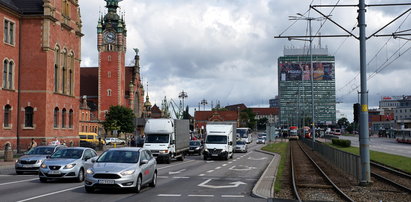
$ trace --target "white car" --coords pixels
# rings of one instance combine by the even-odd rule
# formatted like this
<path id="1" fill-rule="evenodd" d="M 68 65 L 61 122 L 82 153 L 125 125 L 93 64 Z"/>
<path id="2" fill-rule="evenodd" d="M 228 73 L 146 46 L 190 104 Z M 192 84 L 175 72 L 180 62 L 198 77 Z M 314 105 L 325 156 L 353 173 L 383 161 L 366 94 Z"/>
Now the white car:
<path id="1" fill-rule="evenodd" d="M 117 144 L 126 144 L 126 141 L 122 139 L 116 138 L 106 138 L 105 141 L 107 145 L 114 144 L 114 143 Z"/>

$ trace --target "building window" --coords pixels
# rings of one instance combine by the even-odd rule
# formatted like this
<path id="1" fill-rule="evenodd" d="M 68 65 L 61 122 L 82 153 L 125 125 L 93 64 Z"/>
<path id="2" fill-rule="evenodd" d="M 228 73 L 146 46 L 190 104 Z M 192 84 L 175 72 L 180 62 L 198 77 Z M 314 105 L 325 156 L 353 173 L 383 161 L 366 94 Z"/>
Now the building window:
<path id="1" fill-rule="evenodd" d="M 69 0 L 63 0 L 62 3 L 62 12 L 63 16 L 68 17 L 70 16 L 70 7 Z"/>
<path id="2" fill-rule="evenodd" d="M 11 44 L 9 45 L 14 45 L 14 37 L 15 23 L 8 20 L 4 20 L 4 43 Z"/>
<path id="3" fill-rule="evenodd" d="M 62 93 L 65 94 L 66 92 L 66 81 L 67 77 L 66 74 L 67 70 L 66 72 L 67 66 L 67 51 L 68 50 L 64 49 L 62 55 L 63 59 L 62 70 Z"/>
<path id="4" fill-rule="evenodd" d="M 73 95 L 73 74 L 72 70 L 69 70 L 69 95 Z"/>
<path id="5" fill-rule="evenodd" d="M 60 51 L 58 46 L 57 45 L 55 52 L 55 60 L 54 77 L 54 92 L 58 92 L 59 88 L 59 73 L 60 57 Z"/>
<path id="6" fill-rule="evenodd" d="M 29 106 L 27 107 L 25 107 L 25 127 L 33 127 L 33 119 L 34 115 L 33 112 L 33 108 Z"/>
<path id="7" fill-rule="evenodd" d="M 69 128 L 73 128 L 73 111 L 74 110 L 70 109 L 69 114 Z"/>
<path id="8" fill-rule="evenodd" d="M 66 126 L 66 110 L 67 109 L 63 108 L 62 113 L 62 128 L 65 128 Z"/>
<path id="9" fill-rule="evenodd" d="M 110 78 L 111 78 L 111 72 L 110 70 L 107 74 L 107 77 Z"/>
<path id="10" fill-rule="evenodd" d="M 107 92 L 107 96 L 111 96 L 112 92 L 111 89 L 108 89 Z"/>
<path id="11" fill-rule="evenodd" d="M 3 83 L 2 87 L 5 89 L 13 89 L 13 77 L 14 63 L 12 61 L 4 60 L 3 65 Z"/>
<path id="12" fill-rule="evenodd" d="M 108 61 L 111 61 L 111 57 L 112 58 L 109 54 L 108 59 Z"/>
<path id="13" fill-rule="evenodd" d="M 10 105 L 6 105 L 4 108 L 4 122 L 3 126 L 6 127 L 10 127 L 11 115 L 11 107 Z"/>
<path id="14" fill-rule="evenodd" d="M 59 120 L 58 122 L 59 113 L 59 109 L 57 106 L 54 110 L 54 128 L 57 128 L 58 126 L 58 124 Z"/>

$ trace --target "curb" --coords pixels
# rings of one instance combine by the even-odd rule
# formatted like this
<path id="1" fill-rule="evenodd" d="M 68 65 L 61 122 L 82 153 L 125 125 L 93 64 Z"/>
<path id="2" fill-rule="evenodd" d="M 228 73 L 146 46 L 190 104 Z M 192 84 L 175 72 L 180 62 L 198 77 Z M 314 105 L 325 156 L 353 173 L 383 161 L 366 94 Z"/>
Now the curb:
<path id="1" fill-rule="evenodd" d="M 277 166 L 280 160 L 281 156 L 275 153 L 268 152 L 264 151 L 257 149 L 259 150 L 255 150 L 255 151 L 266 154 L 275 156 L 273 158 L 257 182 L 252 190 L 252 195 L 261 198 L 265 199 L 274 198 L 273 185 L 275 183 L 277 170 L 278 170 L 278 166 Z M 266 189 L 268 188 L 264 188 L 263 184 L 264 182 L 267 187 L 267 182 L 269 185 L 269 190 Z M 274 175 L 268 173 L 269 170 L 274 171 Z M 261 193 L 261 190 L 265 190 L 266 193 Z"/>

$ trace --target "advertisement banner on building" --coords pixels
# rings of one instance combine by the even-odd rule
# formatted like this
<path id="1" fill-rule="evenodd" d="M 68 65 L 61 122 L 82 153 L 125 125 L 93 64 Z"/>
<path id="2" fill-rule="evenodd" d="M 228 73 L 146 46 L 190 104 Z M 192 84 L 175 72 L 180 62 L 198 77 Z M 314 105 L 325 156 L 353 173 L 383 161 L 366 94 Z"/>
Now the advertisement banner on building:
<path id="1" fill-rule="evenodd" d="M 310 64 L 308 63 L 299 63 L 283 62 L 279 62 L 280 81 L 299 81 L 304 80 L 308 81 L 311 80 Z M 314 62 L 313 65 L 314 68 L 313 71 L 314 80 L 334 80 L 334 63 L 332 62 Z"/>

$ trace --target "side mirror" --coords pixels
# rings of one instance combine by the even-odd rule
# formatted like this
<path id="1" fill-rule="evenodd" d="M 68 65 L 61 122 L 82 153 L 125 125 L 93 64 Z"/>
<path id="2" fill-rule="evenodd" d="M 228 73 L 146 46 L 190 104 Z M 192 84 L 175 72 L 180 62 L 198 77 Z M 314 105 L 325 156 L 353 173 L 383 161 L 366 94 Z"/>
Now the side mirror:
<path id="1" fill-rule="evenodd" d="M 94 163 L 96 162 L 96 158 L 91 158 L 91 162 Z"/>
<path id="2" fill-rule="evenodd" d="M 148 160 L 141 160 L 140 163 L 140 165 L 143 165 L 148 163 Z"/>
<path id="3" fill-rule="evenodd" d="M 230 140 L 229 145 L 233 145 L 233 142 L 231 141 Z"/>
<path id="4" fill-rule="evenodd" d="M 173 140 L 172 139 L 171 144 L 176 144 L 176 142 L 177 141 Z"/>
<path id="5" fill-rule="evenodd" d="M 48 159 L 52 157 L 49 155 L 46 156 L 47 160 Z"/>

